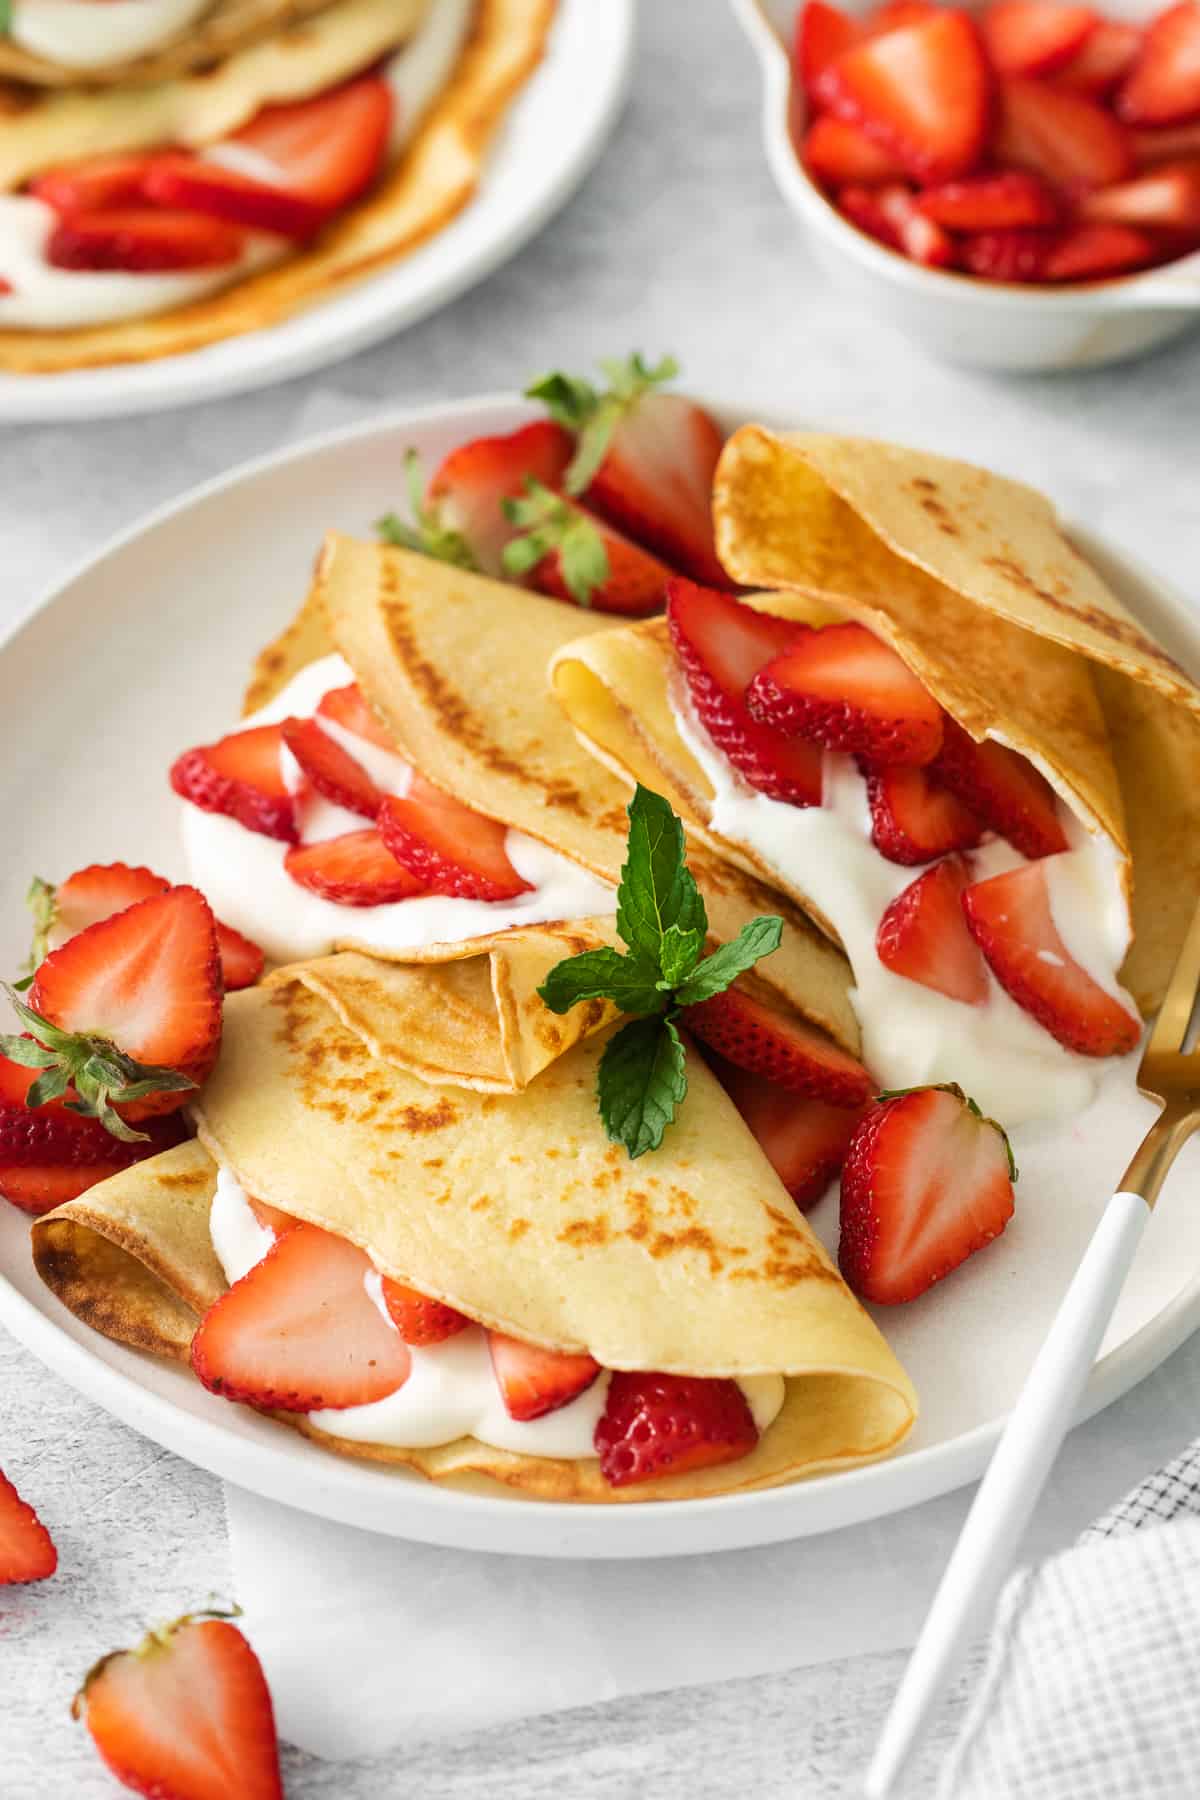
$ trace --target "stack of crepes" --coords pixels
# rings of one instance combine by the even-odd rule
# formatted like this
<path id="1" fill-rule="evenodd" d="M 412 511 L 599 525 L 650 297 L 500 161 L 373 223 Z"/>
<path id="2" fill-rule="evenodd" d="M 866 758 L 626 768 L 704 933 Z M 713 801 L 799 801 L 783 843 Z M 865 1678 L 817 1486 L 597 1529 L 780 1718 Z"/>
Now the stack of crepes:
<path id="1" fill-rule="evenodd" d="M 36 0 L 15 0 L 7 37 L 0 33 L 0 196 L 19 193 L 31 178 L 63 165 L 162 149 L 204 152 L 244 127 L 264 109 L 321 96 L 411 47 L 423 66 L 412 78 L 411 92 L 420 95 L 418 120 L 399 117 L 411 87 L 402 77 L 394 126 L 397 143 L 367 196 L 339 213 L 314 240 L 285 247 L 287 254 L 255 272 L 253 262 L 218 290 L 163 311 L 90 323 L 57 320 L 43 329 L 5 328 L 0 308 L 0 367 L 20 373 L 47 373 L 177 354 L 274 323 L 396 260 L 446 225 L 474 196 L 489 146 L 513 101 L 542 56 L 557 0 L 212 0 L 178 8 L 180 23 L 166 23 L 154 49 L 108 61 L 77 55 L 64 62 L 27 46 L 39 41 Z M 87 15 L 118 10 L 69 1 L 46 11 Z M 453 15 L 445 33 L 428 30 L 440 9 Z M 58 17 L 57 34 L 84 29 Z M 100 27 L 85 20 L 89 43 Z"/>

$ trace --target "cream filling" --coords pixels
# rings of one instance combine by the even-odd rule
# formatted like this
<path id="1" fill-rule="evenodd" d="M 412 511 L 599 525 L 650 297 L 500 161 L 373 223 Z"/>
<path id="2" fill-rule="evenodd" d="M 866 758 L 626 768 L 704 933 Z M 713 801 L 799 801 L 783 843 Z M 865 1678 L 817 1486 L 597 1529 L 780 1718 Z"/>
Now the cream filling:
<path id="1" fill-rule="evenodd" d="M 85 71 L 109 67 L 150 53 L 172 42 L 209 8 L 210 0 L 13 0 L 8 34 L 21 47 L 64 68 Z"/>

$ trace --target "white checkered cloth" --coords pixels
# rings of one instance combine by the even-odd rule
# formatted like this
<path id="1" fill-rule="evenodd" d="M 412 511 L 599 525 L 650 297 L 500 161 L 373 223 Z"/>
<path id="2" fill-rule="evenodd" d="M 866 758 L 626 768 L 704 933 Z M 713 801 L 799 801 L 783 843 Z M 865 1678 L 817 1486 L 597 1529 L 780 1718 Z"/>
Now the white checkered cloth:
<path id="1" fill-rule="evenodd" d="M 1148 1800 L 1189 1800 L 1200 1793 L 1200 1438 L 1085 1531 L 1074 1547 L 1010 1579 L 1001 1598 L 985 1672 L 938 1788 L 938 1800 Z"/>

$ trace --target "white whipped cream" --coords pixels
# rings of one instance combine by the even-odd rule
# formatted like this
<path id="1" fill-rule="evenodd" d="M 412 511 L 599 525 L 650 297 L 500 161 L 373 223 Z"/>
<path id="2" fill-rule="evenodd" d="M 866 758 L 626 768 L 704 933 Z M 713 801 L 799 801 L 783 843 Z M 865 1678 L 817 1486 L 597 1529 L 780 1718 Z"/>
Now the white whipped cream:
<path id="1" fill-rule="evenodd" d="M 1005 1125 L 1078 1113 L 1089 1104 L 1109 1064 L 1068 1051 L 1014 1002 L 988 970 L 988 997 L 981 1005 L 966 1004 L 899 975 L 880 962 L 875 947 L 879 921 L 889 904 L 921 871 L 888 861 L 873 845 L 865 782 L 851 756 L 825 755 L 822 806 L 801 808 L 770 798 L 746 783 L 700 725 L 684 695 L 671 697 L 678 730 L 715 789 L 710 826 L 723 838 L 753 850 L 834 924 L 854 971 L 852 998 L 862 1031 L 864 1060 L 883 1089 L 953 1080 Z M 1136 1007 L 1115 981 L 1131 937 L 1114 848 L 1103 835 L 1090 833 L 1059 804 L 1071 850 L 1041 861 L 1048 877 L 1052 915 L 1068 951 L 1095 980 L 1136 1014 Z M 978 882 L 1022 865 L 1027 860 L 1005 840 L 994 836 L 969 855 Z"/>
<path id="2" fill-rule="evenodd" d="M 379 1400 L 354 1407 L 316 1410 L 305 1415 L 314 1427 L 331 1435 L 359 1442 L 411 1448 L 433 1447 L 468 1435 L 493 1448 L 560 1459 L 581 1459 L 594 1455 L 594 1433 L 605 1407 L 611 1374 L 606 1370 L 572 1402 L 531 1421 L 516 1421 L 507 1413 L 494 1375 L 485 1330 L 473 1325 L 436 1345 L 410 1346 L 411 1372 L 401 1388 Z M 270 1250 L 275 1234 L 258 1222 L 236 1177 L 221 1168 L 209 1220 L 214 1250 L 231 1284 L 249 1271 Z M 785 1385 L 781 1375 L 747 1377 L 739 1382 L 760 1433 L 774 1420 L 783 1405 Z M 395 1328 L 384 1303 L 379 1273 L 371 1269 L 365 1277 L 366 1289 L 390 1327 Z"/>
<path id="3" fill-rule="evenodd" d="M 232 819 L 183 802 L 182 837 L 190 873 L 218 916 L 257 942 L 272 961 L 286 961 L 329 952 L 338 941 L 393 952 L 449 943 L 528 924 L 575 920 L 613 912 L 614 889 L 566 858 L 519 831 L 508 830 L 504 844 L 511 863 L 532 887 L 511 900 L 487 902 L 437 895 L 419 896 L 379 907 L 347 907 L 328 900 L 294 882 L 284 868 L 287 844 L 245 829 Z M 312 715 L 324 693 L 354 681 L 353 672 L 339 655 L 323 658 L 301 671 L 273 702 L 243 722 L 244 726 Z M 322 718 L 321 724 L 362 763 L 374 781 L 388 793 L 404 794 L 412 772 L 402 759 Z M 368 820 L 312 795 L 299 808 L 301 842 L 312 843 L 368 827 Z M 285 751 L 285 777 L 290 783 L 297 771 L 293 760 Z"/>
<path id="4" fill-rule="evenodd" d="M 8 33 L 19 46 L 68 69 L 89 70 L 102 68 L 150 53 L 173 41 L 209 8 L 212 0 L 14 0 Z"/>

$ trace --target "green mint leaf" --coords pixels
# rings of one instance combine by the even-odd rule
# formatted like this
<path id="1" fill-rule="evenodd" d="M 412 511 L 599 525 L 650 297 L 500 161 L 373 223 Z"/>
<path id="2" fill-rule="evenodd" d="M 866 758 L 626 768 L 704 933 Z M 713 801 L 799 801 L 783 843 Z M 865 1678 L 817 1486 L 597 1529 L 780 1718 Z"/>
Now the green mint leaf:
<path id="1" fill-rule="evenodd" d="M 684 1048 L 678 1033 L 669 1019 L 657 1017 L 633 1020 L 616 1033 L 606 1047 L 598 1070 L 598 1097 L 601 1114 L 609 1139 L 624 1146 L 633 1160 L 660 1146 L 665 1130 L 688 1091 Z"/>
<path id="2" fill-rule="evenodd" d="M 690 976 L 695 968 L 703 946 L 703 937 L 698 930 L 683 930 L 677 925 L 671 925 L 662 936 L 660 957 L 660 989 L 674 990 Z"/>
<path id="3" fill-rule="evenodd" d="M 419 454 L 411 448 L 405 455 L 405 472 L 412 523 L 407 522 L 393 511 L 376 520 L 375 530 L 385 542 L 417 552 L 471 572 L 478 572 L 478 563 L 464 534 L 443 522 L 438 508 L 426 501 Z"/>
<path id="4" fill-rule="evenodd" d="M 57 891 L 54 885 L 35 875 L 26 894 L 26 904 L 32 913 L 34 925 L 34 935 L 30 953 L 22 968 L 32 976 L 48 953 L 48 936 L 55 920 L 57 908 Z"/>
<path id="5" fill-rule="evenodd" d="M 598 397 L 592 385 L 583 379 L 570 376 L 560 372 L 553 372 L 537 379 L 524 390 L 525 397 L 541 401 L 546 407 L 551 419 L 573 433 L 581 429 L 596 407 Z"/>
<path id="6" fill-rule="evenodd" d="M 675 1001 L 681 1008 L 696 1004 L 724 991 L 735 979 L 778 948 L 781 939 L 783 922 L 779 915 L 762 915 L 743 926 L 735 939 L 722 945 L 691 971 L 686 980 L 676 984 Z"/>
<path id="7" fill-rule="evenodd" d="M 683 827 L 666 800 L 639 784 L 627 810 L 630 823 L 627 856 L 617 894 L 617 930 L 627 947 L 661 969 L 662 937 L 674 925 L 682 932 L 696 931 L 702 940 L 708 934 L 705 905 L 686 863 Z"/>
<path id="8" fill-rule="evenodd" d="M 597 998 L 609 999 L 623 1011 L 635 1014 L 659 1013 L 666 1009 L 668 999 L 658 988 L 655 969 L 606 946 L 576 955 L 557 964 L 537 991 L 549 1009 L 556 1014 L 564 1014 L 579 1002 Z"/>

